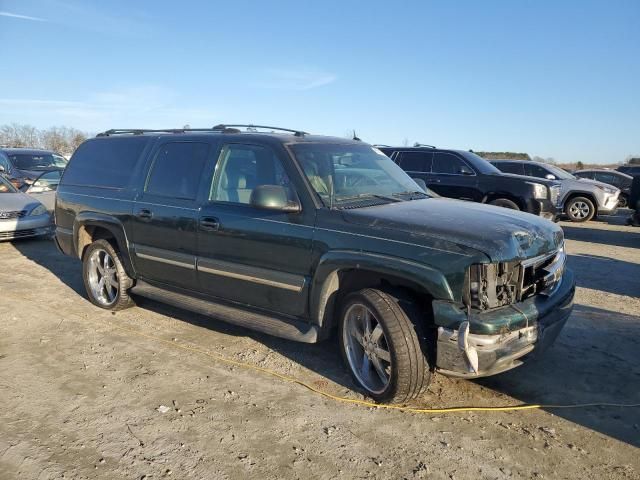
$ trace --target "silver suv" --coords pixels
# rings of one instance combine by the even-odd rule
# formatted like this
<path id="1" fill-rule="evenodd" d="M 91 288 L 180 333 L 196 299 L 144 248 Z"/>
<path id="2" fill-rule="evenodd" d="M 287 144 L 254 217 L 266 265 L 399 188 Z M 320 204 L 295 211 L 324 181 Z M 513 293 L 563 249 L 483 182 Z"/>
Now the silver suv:
<path id="1" fill-rule="evenodd" d="M 616 213 L 620 190 L 610 185 L 598 181 L 576 177 L 568 172 L 553 165 L 532 161 L 508 160 L 491 160 L 491 163 L 503 172 L 524 175 L 558 181 L 561 187 L 557 202 L 558 212 L 564 212 L 572 222 L 584 222 L 590 220 L 596 215 L 612 215 Z"/>

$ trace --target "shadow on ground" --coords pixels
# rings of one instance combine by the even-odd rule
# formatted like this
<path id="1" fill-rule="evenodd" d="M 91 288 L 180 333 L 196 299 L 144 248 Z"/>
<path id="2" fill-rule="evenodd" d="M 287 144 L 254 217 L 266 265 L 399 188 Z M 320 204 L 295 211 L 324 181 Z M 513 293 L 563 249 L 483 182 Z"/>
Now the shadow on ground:
<path id="1" fill-rule="evenodd" d="M 612 245 L 631 248 L 640 248 L 640 227 L 633 231 L 607 230 L 596 228 L 580 227 L 564 224 L 563 223 L 562 227 L 566 239 L 590 243 L 596 243 L 608 246 Z"/>
<path id="2" fill-rule="evenodd" d="M 637 359 L 640 348 L 640 317 L 586 306 L 578 305 L 555 345 L 543 355 L 516 369 L 497 376 L 476 380 L 478 384 L 527 403 L 558 404 L 572 404 L 598 402 L 621 403 L 640 403 L 640 364 Z M 343 366 L 336 343 L 332 340 L 314 345 L 296 343 L 264 335 L 150 300 L 140 299 L 140 307 L 187 322 L 195 326 L 227 334 L 251 338 L 321 376 L 349 389 L 356 388 Z M 640 408 L 628 409 L 591 407 L 584 409 L 549 409 L 552 413 L 583 426 L 640 447 Z M 72 289 L 84 298 L 80 263 L 59 253 L 50 241 L 25 241 L 15 243 L 15 247 L 26 257 L 49 270 Z M 577 261 L 584 262 L 595 260 L 587 257 Z M 449 388 L 455 388 L 455 381 Z"/>
<path id="3" fill-rule="evenodd" d="M 640 297 L 640 264 L 637 264 L 608 257 L 585 254 L 574 254 L 568 256 L 568 266 L 574 271 L 576 278 L 577 286 L 590 289 L 604 291 L 620 295 L 624 295 L 634 297 Z M 602 281 L 608 277 L 609 281 Z"/>

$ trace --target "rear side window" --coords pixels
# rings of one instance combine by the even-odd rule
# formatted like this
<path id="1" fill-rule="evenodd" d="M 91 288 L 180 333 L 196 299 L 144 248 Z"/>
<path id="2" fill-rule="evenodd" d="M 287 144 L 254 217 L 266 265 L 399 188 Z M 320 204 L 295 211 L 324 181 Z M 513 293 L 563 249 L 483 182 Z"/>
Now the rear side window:
<path id="1" fill-rule="evenodd" d="M 141 136 L 122 138 L 109 138 L 90 140 L 80 145 L 74 154 L 64 174 L 62 184 L 67 185 L 94 186 L 119 189 L 127 186 L 131 175 L 142 153 L 150 138 Z"/>
<path id="2" fill-rule="evenodd" d="M 502 172 L 520 175 L 525 175 L 523 164 L 519 163 L 511 162 L 496 162 L 494 165 L 498 167 Z"/>
<path id="3" fill-rule="evenodd" d="M 431 169 L 431 162 L 433 153 L 429 152 L 401 152 L 399 155 L 399 164 L 404 171 L 411 172 L 429 172 Z"/>
<path id="4" fill-rule="evenodd" d="M 207 158 L 209 147 L 208 143 L 184 142 L 175 142 L 162 145 L 156 155 L 149 172 L 145 187 L 145 193 L 159 196 L 182 199 L 192 200 L 196 198 L 202 174 Z"/>

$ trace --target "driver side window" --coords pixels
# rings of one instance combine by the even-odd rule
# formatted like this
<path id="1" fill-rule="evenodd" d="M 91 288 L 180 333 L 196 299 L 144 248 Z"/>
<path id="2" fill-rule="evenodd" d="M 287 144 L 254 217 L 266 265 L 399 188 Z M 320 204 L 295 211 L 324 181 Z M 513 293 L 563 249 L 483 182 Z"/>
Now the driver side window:
<path id="1" fill-rule="evenodd" d="M 432 173 L 446 174 L 451 175 L 473 175 L 476 173 L 461 159 L 454 155 L 447 153 L 435 152 L 433 159 Z"/>
<path id="2" fill-rule="evenodd" d="M 289 200 L 296 198 L 289 178 L 280 160 L 273 151 L 263 146 L 238 144 L 230 144 L 223 147 L 219 156 L 209 194 L 209 201 L 216 201 L 245 204 L 250 204 L 252 191 L 259 186 L 270 185 L 281 186 L 285 188 Z"/>

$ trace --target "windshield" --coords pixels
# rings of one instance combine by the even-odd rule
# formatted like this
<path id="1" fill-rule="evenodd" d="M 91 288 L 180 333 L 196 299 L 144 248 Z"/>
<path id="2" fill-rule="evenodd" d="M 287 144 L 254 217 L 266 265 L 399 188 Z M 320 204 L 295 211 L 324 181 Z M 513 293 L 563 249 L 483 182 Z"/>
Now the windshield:
<path id="1" fill-rule="evenodd" d="M 4 177 L 0 176 L 0 194 L 5 193 L 17 193 L 17 191 L 13 185 L 7 180 Z"/>
<path id="2" fill-rule="evenodd" d="M 576 179 L 576 177 L 568 172 L 560 168 L 553 165 L 545 164 L 545 168 L 551 172 L 556 178 L 557 179 Z"/>
<path id="3" fill-rule="evenodd" d="M 51 154 L 43 153 L 41 154 L 13 154 L 9 156 L 15 167 L 22 170 L 35 170 L 45 168 L 57 167 L 64 168 L 66 165 L 66 160 L 62 156 Z"/>
<path id="4" fill-rule="evenodd" d="M 383 198 L 393 201 L 397 195 L 417 193 L 422 199 L 428 196 L 401 168 L 379 150 L 368 145 L 340 144 L 296 144 L 291 147 L 309 182 L 326 205 L 337 205 L 363 197 Z M 333 192 L 333 202 L 331 197 Z"/>

